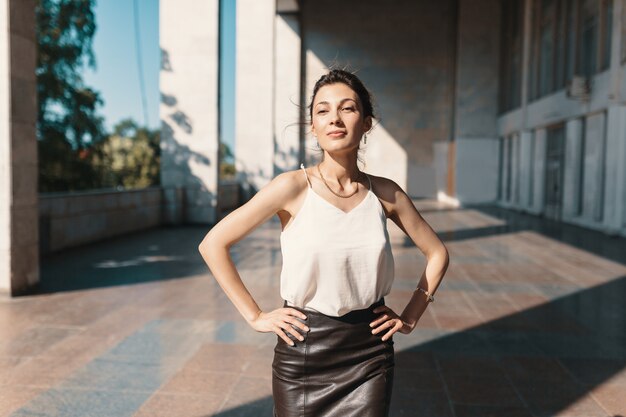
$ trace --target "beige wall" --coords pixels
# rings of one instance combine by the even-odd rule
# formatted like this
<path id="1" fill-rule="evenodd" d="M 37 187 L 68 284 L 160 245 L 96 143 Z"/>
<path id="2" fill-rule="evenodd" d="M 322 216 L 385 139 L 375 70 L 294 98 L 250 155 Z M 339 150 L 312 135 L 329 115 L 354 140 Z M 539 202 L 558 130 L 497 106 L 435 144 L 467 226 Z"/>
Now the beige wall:
<path id="1" fill-rule="evenodd" d="M 365 153 L 366 171 L 394 179 L 413 196 L 437 197 L 438 190 L 435 144 L 450 140 L 453 97 L 453 51 L 454 21 L 451 17 L 455 12 L 453 1 L 416 1 L 410 0 L 394 1 L 393 5 L 375 0 L 360 1 L 356 9 L 351 2 L 319 1 L 303 3 L 303 27 L 306 56 L 306 105 L 311 97 L 315 81 L 335 62 L 340 68 L 349 65 L 373 93 L 379 117 L 378 124 L 370 135 Z M 314 151 L 310 153 L 309 164 L 317 159 Z M 308 148 L 313 149 L 316 142 L 309 137 Z"/>
<path id="2" fill-rule="evenodd" d="M 66 193 L 41 195 L 40 202 L 41 253 L 47 253 L 120 235 L 161 225 L 162 201 L 162 190 L 156 187 L 138 190 L 116 191 L 98 191 L 67 194 Z"/>
<path id="3" fill-rule="evenodd" d="M 237 29 L 236 50 L 235 147 L 237 177 L 244 189 L 244 199 L 250 197 L 254 192 L 262 187 L 274 177 L 274 138 L 276 133 L 274 129 L 274 81 L 275 39 L 274 32 L 276 7 L 274 1 L 238 0 L 236 21 Z M 280 60 L 283 55 L 277 55 Z"/>
<path id="4" fill-rule="evenodd" d="M 162 51 L 162 63 L 160 77 L 161 103 L 160 107 L 161 127 L 161 184 L 166 190 L 165 196 L 167 205 L 165 220 L 169 222 L 213 223 L 216 218 L 218 172 L 218 29 L 219 25 L 218 0 L 160 0 L 160 43 Z M 182 196 L 182 208 L 180 202 L 177 196 Z"/>

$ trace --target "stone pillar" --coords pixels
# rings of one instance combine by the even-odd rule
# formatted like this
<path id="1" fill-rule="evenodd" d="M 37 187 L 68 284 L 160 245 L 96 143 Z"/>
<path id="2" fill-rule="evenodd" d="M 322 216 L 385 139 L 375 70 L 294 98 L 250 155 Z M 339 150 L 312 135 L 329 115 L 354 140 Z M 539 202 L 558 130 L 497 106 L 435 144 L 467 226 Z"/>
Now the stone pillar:
<path id="1" fill-rule="evenodd" d="M 493 81 L 498 78 L 499 38 L 500 1 L 495 0 L 459 1 L 456 66 L 455 130 L 453 133 L 455 142 L 454 177 L 456 199 L 462 204 L 469 203 L 495 202 L 498 194 L 499 141 L 497 133 L 497 84 Z"/>
<path id="2" fill-rule="evenodd" d="M 519 160 L 520 161 L 519 168 L 520 172 L 519 181 L 519 195 L 520 199 L 519 203 L 519 207 L 526 210 L 530 210 L 531 196 L 532 191 L 531 186 L 533 163 L 533 158 L 532 154 L 533 146 L 533 139 L 531 131 L 520 131 L 519 142 L 520 151 Z"/>
<path id="3" fill-rule="evenodd" d="M 511 201 L 514 207 L 519 207 L 520 203 L 520 178 L 521 174 L 520 165 L 520 136 L 518 132 L 510 138 L 511 154 Z"/>
<path id="4" fill-rule="evenodd" d="M 161 183 L 164 189 L 164 222 L 169 223 L 187 222 L 192 223 L 214 223 L 216 218 L 219 166 L 218 109 L 219 17 L 219 0 L 160 0 L 160 41 L 162 57 L 160 77 L 161 103 L 160 107 L 161 129 Z"/>
<path id="5" fill-rule="evenodd" d="M 613 9 L 611 56 L 610 68 L 611 78 L 611 93 L 612 105 L 608 108 L 607 121 L 605 170 L 604 204 L 603 223 L 607 232 L 616 234 L 621 231 L 626 234 L 626 106 L 621 105 L 622 64 L 621 51 L 623 47 L 624 25 L 624 0 L 613 0 Z"/>
<path id="6" fill-rule="evenodd" d="M 607 232 L 617 234 L 626 225 L 623 223 L 626 213 L 626 106 L 613 106 L 608 108 L 608 114 L 606 138 L 605 162 L 604 207 L 603 220 L 604 226 Z"/>
<path id="7" fill-rule="evenodd" d="M 274 96 L 275 101 L 274 128 L 274 175 L 290 170 L 297 169 L 302 156 L 300 141 L 300 109 L 301 69 L 301 43 L 299 14 L 293 13 L 277 13 L 275 19 L 275 77 L 274 81 L 275 91 Z"/>
<path id="8" fill-rule="evenodd" d="M 498 192 L 499 160 L 499 141 L 495 138 L 458 138 L 456 142 L 456 157 L 454 162 L 456 166 L 456 194 L 458 201 L 462 204 L 496 202 Z"/>
<path id="9" fill-rule="evenodd" d="M 565 129 L 565 156 L 563 200 L 563 220 L 568 220 L 578 216 L 581 197 L 579 183 L 580 185 L 582 171 L 581 160 L 582 153 L 583 127 L 581 117 L 567 121 Z"/>
<path id="10" fill-rule="evenodd" d="M 243 188 L 243 197 L 246 201 L 259 189 L 272 179 L 274 172 L 274 84 L 274 29 L 276 9 L 276 1 L 237 0 L 236 70 L 235 163 L 238 180 Z"/>
<path id="11" fill-rule="evenodd" d="M 0 292 L 12 295 L 18 295 L 26 292 L 39 281 L 38 230 L 38 205 L 37 180 L 38 174 L 36 128 L 37 111 L 36 78 L 35 71 L 36 65 L 35 0 L 0 0 Z"/>
<path id="12" fill-rule="evenodd" d="M 586 221 L 593 222 L 601 222 L 603 213 L 603 202 L 604 198 L 603 179 L 605 166 L 604 162 L 606 138 L 605 137 L 605 113 L 596 113 L 586 118 L 584 167 L 583 192 L 583 217 Z"/>
<path id="13" fill-rule="evenodd" d="M 511 143 L 510 139 L 507 137 L 501 139 L 500 144 L 501 147 L 500 152 L 500 159 L 501 157 L 500 166 L 500 171 L 499 175 L 501 176 L 500 185 L 500 194 L 499 202 L 504 205 L 508 205 L 510 200 L 507 195 L 508 182 L 510 181 L 509 166 L 511 162 L 509 156 L 510 155 L 509 150 Z"/>

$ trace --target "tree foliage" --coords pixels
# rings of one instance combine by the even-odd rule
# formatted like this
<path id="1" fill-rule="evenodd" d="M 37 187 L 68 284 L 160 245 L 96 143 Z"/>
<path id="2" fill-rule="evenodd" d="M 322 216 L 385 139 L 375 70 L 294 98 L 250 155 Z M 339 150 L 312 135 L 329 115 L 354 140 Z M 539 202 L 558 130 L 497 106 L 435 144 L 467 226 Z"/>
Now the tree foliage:
<path id="1" fill-rule="evenodd" d="M 96 29 L 94 12 L 95 0 L 38 0 L 36 10 L 38 51 L 37 62 L 38 126 L 40 177 L 40 191 L 63 191 L 75 189 L 94 188 L 98 186 L 98 178 L 84 150 L 104 137 L 103 119 L 98 113 L 98 108 L 103 102 L 99 93 L 84 85 L 81 74 L 84 64 L 95 69 L 95 59 L 92 48 L 92 42 Z"/>
<path id="2" fill-rule="evenodd" d="M 220 142 L 219 147 L 220 156 L 219 154 L 220 162 L 220 178 L 225 179 L 234 179 L 235 173 L 234 156 L 231 149 L 226 142 Z"/>
<path id="3" fill-rule="evenodd" d="M 104 101 L 98 92 L 84 84 L 81 72 L 86 68 L 97 69 L 92 45 L 97 26 L 94 13 L 95 0 L 38 0 L 36 9 L 38 50 L 37 69 L 39 170 L 40 191 L 67 191 L 111 187 L 141 187 L 159 184 L 159 132 L 140 127 L 130 119 L 121 121 L 110 136 L 105 131 L 103 118 L 98 112 Z"/>
<path id="4" fill-rule="evenodd" d="M 124 119 L 114 127 L 113 133 L 93 147 L 93 152 L 91 157 L 93 165 L 100 174 L 102 185 L 106 187 L 141 188 L 159 184 L 160 166 L 160 158 L 159 131 L 140 127 L 131 119 Z"/>

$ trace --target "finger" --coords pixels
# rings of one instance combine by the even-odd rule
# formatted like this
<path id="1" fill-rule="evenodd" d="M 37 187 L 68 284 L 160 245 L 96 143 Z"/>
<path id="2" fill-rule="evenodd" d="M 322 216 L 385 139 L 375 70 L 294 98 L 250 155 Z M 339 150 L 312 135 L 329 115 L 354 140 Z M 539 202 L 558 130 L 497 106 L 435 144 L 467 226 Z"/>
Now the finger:
<path id="1" fill-rule="evenodd" d="M 386 314 L 384 314 L 377 319 L 371 323 L 370 322 L 370 327 L 375 327 L 379 325 L 381 323 L 389 319 L 390 317 Z"/>
<path id="2" fill-rule="evenodd" d="M 294 326 L 289 323 L 285 321 L 281 322 L 276 323 L 280 328 L 285 330 L 286 331 L 291 334 L 299 340 L 302 341 L 304 340 L 303 336 L 296 330 Z"/>
<path id="3" fill-rule="evenodd" d="M 398 329 L 398 326 L 396 325 L 390 328 L 388 332 L 385 333 L 381 339 L 384 341 L 388 340 Z"/>
<path id="4" fill-rule="evenodd" d="M 295 343 L 288 337 L 282 329 L 277 326 L 276 325 L 273 329 L 274 332 L 280 337 L 288 344 L 293 347 Z"/>
<path id="5" fill-rule="evenodd" d="M 303 341 L 304 337 L 291 325 L 288 323 L 284 322 L 279 324 L 279 328 L 280 327 L 284 329 L 298 339 L 298 340 Z"/>
<path id="6" fill-rule="evenodd" d="M 291 317 L 292 316 L 288 316 L 283 320 L 297 327 L 306 332 L 308 332 L 310 330 L 308 326 L 300 321 L 296 319 Z"/>
<path id="7" fill-rule="evenodd" d="M 392 323 L 391 321 L 387 321 L 385 322 L 373 330 L 372 329 L 372 334 L 376 334 L 384 330 L 389 328 Z"/>
<path id="8" fill-rule="evenodd" d="M 287 314 L 298 317 L 302 318 L 304 321 L 307 318 L 305 314 L 295 309 L 291 308 L 287 308 L 285 309 L 287 313 Z"/>

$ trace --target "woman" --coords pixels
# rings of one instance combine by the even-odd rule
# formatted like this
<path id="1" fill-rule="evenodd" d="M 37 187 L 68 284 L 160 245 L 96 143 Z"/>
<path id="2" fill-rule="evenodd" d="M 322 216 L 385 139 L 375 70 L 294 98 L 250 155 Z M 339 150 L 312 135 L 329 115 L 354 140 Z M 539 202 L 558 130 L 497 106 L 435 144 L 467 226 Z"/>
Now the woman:
<path id="1" fill-rule="evenodd" d="M 372 127 L 373 111 L 369 93 L 355 74 L 341 70 L 332 70 L 317 81 L 309 107 L 310 127 L 324 155 L 317 167 L 286 172 L 277 176 L 251 199 L 213 227 L 200 245 L 200 251 L 216 279 L 229 298 L 253 329 L 277 334 L 273 368 L 274 415 L 279 417 L 304 416 L 316 417 L 339 416 L 379 417 L 388 415 L 393 378 L 394 353 L 392 336 L 397 332 L 408 334 L 413 330 L 444 275 L 448 264 L 448 254 L 444 245 L 418 212 L 410 199 L 393 180 L 361 173 L 356 163 L 361 141 L 366 142 L 366 134 Z M 284 306 L 271 311 L 262 311 L 242 282 L 229 255 L 229 248 L 275 214 L 281 219 L 282 231 L 280 236 L 283 264 L 280 279 L 280 291 Z M 400 315 L 384 304 L 384 296 L 389 293 L 394 275 L 394 263 L 386 227 L 387 217 L 395 222 L 415 243 L 429 261 L 415 291 Z"/>

